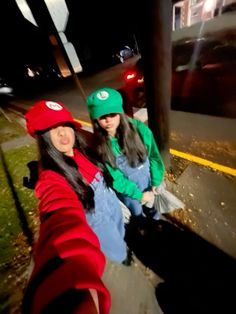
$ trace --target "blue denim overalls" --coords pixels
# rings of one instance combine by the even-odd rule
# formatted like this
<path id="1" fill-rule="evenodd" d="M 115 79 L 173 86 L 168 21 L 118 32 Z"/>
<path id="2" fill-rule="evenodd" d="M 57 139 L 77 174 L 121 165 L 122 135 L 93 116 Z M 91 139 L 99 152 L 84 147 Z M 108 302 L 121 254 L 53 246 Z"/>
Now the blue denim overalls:
<path id="1" fill-rule="evenodd" d="M 127 247 L 124 238 L 125 231 L 122 212 L 119 200 L 113 190 L 107 187 L 104 181 L 103 176 L 98 172 L 95 177 L 91 184 L 94 191 L 95 211 L 93 212 L 86 213 L 86 216 L 88 223 L 99 238 L 101 249 L 106 256 L 108 258 L 113 261 L 121 263 L 126 259 L 127 255 Z"/>
<path id="2" fill-rule="evenodd" d="M 134 168 L 129 165 L 126 156 L 122 155 L 116 156 L 116 164 L 117 166 L 129 180 L 135 182 L 140 190 L 143 192 L 151 189 L 150 163 L 148 157 L 145 162 Z M 153 209 L 148 208 L 143 205 L 137 200 L 124 195 L 120 193 L 116 193 L 120 199 L 130 210 L 133 215 L 137 216 L 142 214 L 142 215 L 146 216 L 146 212 L 151 214 L 155 214 L 155 219 L 159 219 L 159 214 Z M 145 209 L 145 213 L 143 212 Z"/>

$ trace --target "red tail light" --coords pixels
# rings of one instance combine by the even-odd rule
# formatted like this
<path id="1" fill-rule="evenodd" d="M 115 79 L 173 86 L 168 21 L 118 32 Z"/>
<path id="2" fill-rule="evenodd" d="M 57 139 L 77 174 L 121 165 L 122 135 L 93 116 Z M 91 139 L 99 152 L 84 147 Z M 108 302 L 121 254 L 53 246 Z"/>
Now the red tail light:
<path id="1" fill-rule="evenodd" d="M 136 78 L 137 74 L 135 71 L 128 71 L 130 72 L 126 72 L 125 75 L 125 81 L 127 82 L 131 82 Z"/>

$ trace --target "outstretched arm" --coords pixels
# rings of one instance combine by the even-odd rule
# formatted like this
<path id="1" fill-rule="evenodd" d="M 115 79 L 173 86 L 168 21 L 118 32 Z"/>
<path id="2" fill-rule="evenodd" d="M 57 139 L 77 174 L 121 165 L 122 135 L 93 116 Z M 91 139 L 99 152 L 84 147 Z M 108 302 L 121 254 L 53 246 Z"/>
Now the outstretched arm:
<path id="1" fill-rule="evenodd" d="M 55 313 L 60 308 L 61 313 L 108 314 L 110 306 L 110 295 L 103 283 L 101 277 L 103 273 L 105 265 L 105 258 L 100 249 L 100 245 L 97 237 L 93 231 L 87 223 L 83 208 L 75 193 L 64 178 L 59 175 L 47 170 L 40 178 L 36 187 L 36 193 L 40 201 L 39 206 L 41 220 L 39 236 L 38 240 L 34 249 L 34 267 L 25 293 L 23 305 L 23 314 Z"/>

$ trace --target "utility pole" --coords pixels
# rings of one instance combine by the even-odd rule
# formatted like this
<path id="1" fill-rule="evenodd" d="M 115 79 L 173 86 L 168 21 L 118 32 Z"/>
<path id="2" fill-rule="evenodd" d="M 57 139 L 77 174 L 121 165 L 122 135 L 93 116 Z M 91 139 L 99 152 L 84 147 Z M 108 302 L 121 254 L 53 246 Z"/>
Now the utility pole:
<path id="1" fill-rule="evenodd" d="M 143 17 L 139 32 L 140 34 L 140 48 L 142 57 L 144 64 L 145 91 L 148 115 L 148 124 L 152 131 L 157 142 L 166 166 L 169 166 L 169 115 L 171 100 L 171 46 L 172 5 L 172 0 L 151 0 L 146 2 L 141 14 L 139 15 Z"/>

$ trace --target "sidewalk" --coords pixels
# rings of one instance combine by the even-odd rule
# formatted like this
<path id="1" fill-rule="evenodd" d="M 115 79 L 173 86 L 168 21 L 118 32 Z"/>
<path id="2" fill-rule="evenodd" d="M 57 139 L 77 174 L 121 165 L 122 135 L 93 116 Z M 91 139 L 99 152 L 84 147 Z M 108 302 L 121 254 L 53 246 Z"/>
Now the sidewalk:
<path id="1" fill-rule="evenodd" d="M 236 258 L 236 249 L 235 245 L 236 233 L 236 215 L 235 211 L 236 197 L 236 177 L 209 167 L 202 166 L 198 163 L 183 159 L 177 159 L 172 155 L 171 166 L 174 172 L 175 184 L 167 181 L 169 189 L 186 203 L 186 211 L 176 212 L 172 216 L 182 225 L 200 236 L 204 239 L 229 255 Z M 230 172 L 235 174 L 236 166 L 236 126 L 235 119 L 221 118 L 189 113 L 185 112 L 171 111 L 170 120 L 170 126 L 174 135 L 170 141 L 171 148 L 177 148 L 186 153 L 190 153 L 200 157 L 210 158 L 223 165 L 230 167 Z M 147 111 L 143 109 L 135 116 L 143 121 L 147 120 Z M 220 141 L 229 143 L 226 150 L 217 146 Z M 183 163 L 181 171 L 178 175 L 178 162 Z M 200 126 L 200 129 L 194 126 Z"/>

